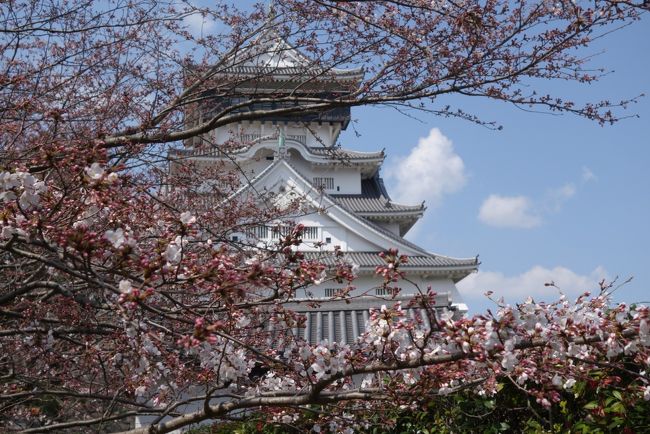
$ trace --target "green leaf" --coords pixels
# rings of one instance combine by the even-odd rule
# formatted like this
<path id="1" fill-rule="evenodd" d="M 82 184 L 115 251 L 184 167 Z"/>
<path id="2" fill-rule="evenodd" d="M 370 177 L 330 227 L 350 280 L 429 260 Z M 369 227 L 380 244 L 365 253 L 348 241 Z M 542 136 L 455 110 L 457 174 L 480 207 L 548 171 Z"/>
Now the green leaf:
<path id="1" fill-rule="evenodd" d="M 621 426 L 623 423 L 623 419 L 619 417 L 617 417 L 613 419 L 613 421 L 606 427 L 611 430 L 612 429 Z"/>
<path id="2" fill-rule="evenodd" d="M 621 392 L 617 390 L 616 390 L 611 393 L 620 401 L 623 401 L 623 398 Z"/>
<path id="3" fill-rule="evenodd" d="M 584 406 L 584 408 L 589 410 L 597 408 L 599 405 L 597 401 L 592 401 L 588 403 Z"/>
<path id="4" fill-rule="evenodd" d="M 616 403 L 610 407 L 610 411 L 608 412 L 621 413 L 623 414 L 626 413 L 626 409 L 624 405 L 622 403 L 618 402 Z"/>

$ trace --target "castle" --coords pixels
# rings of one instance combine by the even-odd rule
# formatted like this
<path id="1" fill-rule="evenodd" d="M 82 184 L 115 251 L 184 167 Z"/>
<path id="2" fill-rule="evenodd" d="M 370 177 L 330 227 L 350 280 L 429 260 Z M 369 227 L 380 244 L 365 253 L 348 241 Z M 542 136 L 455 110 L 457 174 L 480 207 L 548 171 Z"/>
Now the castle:
<path id="1" fill-rule="evenodd" d="M 363 331 L 370 309 L 400 300 L 404 305 L 420 291 L 426 292 L 429 287 L 436 293 L 434 307 L 462 314 L 467 310 L 455 284 L 479 267 L 477 258 L 458 259 L 431 253 L 403 238 L 426 210 L 424 204 L 400 204 L 391 199 L 380 176 L 380 170 L 385 157 L 384 152 L 358 152 L 340 147 L 337 143 L 341 131 L 346 129 L 350 121 L 350 107 L 342 104 L 321 111 L 309 110 L 296 114 L 261 116 L 216 128 L 206 135 L 186 142 L 184 147 L 170 153 L 171 161 L 191 161 L 206 167 L 217 165 L 236 171 L 240 177 L 240 186 L 231 192 L 231 196 L 259 197 L 260 201 L 271 201 L 277 206 L 301 201 L 300 213 L 294 213 L 292 220 L 303 225 L 302 244 L 298 247 L 305 255 L 331 265 L 335 260 L 332 254 L 336 250 L 351 264 L 358 276 L 348 300 L 337 297 L 344 285 L 323 283 L 299 292 L 289 304 L 292 309 L 306 317 L 304 325 L 293 332 L 315 344 L 323 340 L 351 342 Z M 254 43 L 221 62 L 220 71 L 214 75 L 230 85 L 227 93 L 219 89 L 205 91 L 205 101 L 186 113 L 189 126 L 221 110 L 241 114 L 294 107 L 301 104 L 301 98 L 333 100 L 349 93 L 364 78 L 362 69 L 329 69 L 323 72 L 307 57 L 281 37 L 272 27 L 260 34 Z M 401 291 L 396 294 L 382 285 L 382 277 L 376 275 L 376 267 L 386 264 L 379 253 L 395 248 L 409 260 L 399 266 L 411 283 L 401 285 Z M 232 235 L 231 241 L 258 245 L 278 240 L 282 230 L 279 224 L 268 222 Z M 408 312 L 414 318 L 417 314 L 428 327 L 428 314 L 416 307 L 409 307 Z M 258 100 L 253 104 L 240 104 L 252 98 Z"/>

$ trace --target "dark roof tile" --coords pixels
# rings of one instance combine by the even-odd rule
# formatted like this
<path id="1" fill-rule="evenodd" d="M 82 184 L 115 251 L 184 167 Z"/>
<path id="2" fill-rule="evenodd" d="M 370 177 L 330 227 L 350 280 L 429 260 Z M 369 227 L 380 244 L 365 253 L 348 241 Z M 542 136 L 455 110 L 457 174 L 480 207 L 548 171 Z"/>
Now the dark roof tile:
<path id="1" fill-rule="evenodd" d="M 460 259 L 434 255 L 419 255 L 417 256 L 408 256 L 408 260 L 405 264 L 401 264 L 400 267 L 405 268 L 418 268 L 422 267 L 431 268 L 464 268 L 473 269 L 478 266 L 478 258 L 472 258 Z M 360 266 L 362 268 L 372 268 L 387 264 L 379 255 L 379 251 L 367 252 L 345 252 L 344 256 L 349 261 Z M 330 252 L 304 252 L 305 258 L 319 261 L 326 265 L 334 265 L 337 261 L 337 257 Z"/>

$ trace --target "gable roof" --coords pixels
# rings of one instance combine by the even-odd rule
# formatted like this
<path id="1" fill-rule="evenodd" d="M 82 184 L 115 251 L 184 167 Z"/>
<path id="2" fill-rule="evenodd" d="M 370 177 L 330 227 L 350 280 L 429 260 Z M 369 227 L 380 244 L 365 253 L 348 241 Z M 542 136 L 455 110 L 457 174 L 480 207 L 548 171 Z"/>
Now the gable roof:
<path id="1" fill-rule="evenodd" d="M 286 173 L 290 176 L 305 198 L 310 201 L 315 208 L 325 210 L 330 218 L 350 231 L 357 233 L 363 233 L 368 241 L 384 250 L 393 247 L 398 248 L 402 254 L 415 258 L 413 263 L 422 268 L 444 268 L 450 270 L 464 270 L 467 274 L 475 270 L 479 264 L 477 258 L 471 258 L 459 259 L 431 253 L 372 222 L 361 217 L 339 205 L 330 195 L 313 187 L 309 181 L 293 166 L 286 159 L 277 159 L 246 185 L 233 194 L 231 198 L 244 194 L 248 191 L 256 191 L 261 184 L 274 173 Z M 362 263 L 369 267 L 382 264 L 373 262 L 381 258 L 371 259 L 372 254 L 368 253 L 356 252 L 358 258 Z M 347 252 L 353 255 L 355 252 Z"/>
<path id="2" fill-rule="evenodd" d="M 259 77 L 266 77 L 275 80 L 282 81 L 298 79 L 302 81 L 307 77 L 344 82 L 358 82 L 362 80 L 364 75 L 363 68 L 346 69 L 333 67 L 324 68 L 315 61 L 306 56 L 298 49 L 281 36 L 273 24 L 269 23 L 268 27 L 261 32 L 251 43 L 231 56 L 226 63 L 226 68 L 220 73 Z"/>

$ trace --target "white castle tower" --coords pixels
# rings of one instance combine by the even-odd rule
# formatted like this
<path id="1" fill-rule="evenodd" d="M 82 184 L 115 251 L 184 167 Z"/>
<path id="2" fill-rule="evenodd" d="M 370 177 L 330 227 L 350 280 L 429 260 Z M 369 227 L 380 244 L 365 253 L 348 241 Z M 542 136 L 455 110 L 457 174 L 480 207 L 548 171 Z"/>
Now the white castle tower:
<path id="1" fill-rule="evenodd" d="M 363 331 L 369 310 L 400 300 L 404 305 L 418 293 L 430 287 L 436 294 L 435 307 L 461 313 L 467 310 L 455 284 L 479 267 L 477 258 L 458 259 L 431 253 L 403 238 L 425 211 L 425 204 L 407 205 L 392 201 L 380 176 L 380 169 L 385 157 L 384 152 L 358 152 L 337 146 L 339 134 L 346 129 L 350 120 L 350 108 L 343 106 L 323 111 L 307 111 L 297 114 L 260 117 L 259 111 L 301 105 L 297 97 L 315 97 L 330 100 L 349 94 L 363 79 L 363 71 L 359 69 L 346 70 L 340 69 L 319 70 L 310 59 L 288 43 L 271 28 L 262 33 L 254 44 L 221 62 L 215 80 L 218 85 L 220 76 L 231 87 L 226 91 L 219 87 L 205 92 L 205 101 L 186 113 L 188 125 L 224 110 L 240 114 L 255 110 L 257 114 L 246 120 L 216 128 L 207 135 L 187 142 L 184 148 L 171 153 L 172 167 L 174 161 L 191 161 L 204 167 L 216 165 L 237 170 L 242 185 L 233 195 L 250 195 L 273 201 L 276 205 L 296 200 L 301 200 L 301 211 L 291 218 L 304 226 L 303 243 L 297 248 L 309 258 L 316 258 L 327 264 L 333 264 L 333 250 L 341 250 L 346 261 L 354 265 L 358 277 L 349 301 L 335 297 L 344 285 L 322 283 L 300 292 L 290 304 L 292 308 L 306 316 L 305 327 L 294 332 L 314 343 L 322 340 L 351 342 Z M 401 265 L 401 269 L 412 283 L 400 283 L 401 291 L 396 295 L 382 286 L 382 277 L 375 274 L 376 267 L 386 263 L 378 254 L 393 248 L 408 256 L 408 262 Z M 231 234 L 232 241 L 244 244 L 274 243 L 281 231 L 274 222 L 255 226 L 254 230 Z M 416 307 L 408 309 L 411 316 L 420 315 L 425 324 L 429 325 L 426 313 Z M 247 107 L 231 109 L 253 97 L 262 100 Z"/>

